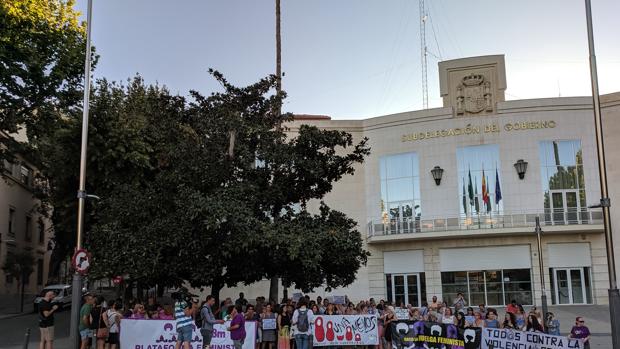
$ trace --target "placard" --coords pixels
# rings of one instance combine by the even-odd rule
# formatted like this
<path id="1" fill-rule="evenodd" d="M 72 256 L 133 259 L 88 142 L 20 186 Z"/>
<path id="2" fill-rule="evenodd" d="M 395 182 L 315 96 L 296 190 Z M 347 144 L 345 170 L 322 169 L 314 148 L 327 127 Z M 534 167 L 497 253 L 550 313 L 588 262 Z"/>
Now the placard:
<path id="1" fill-rule="evenodd" d="M 379 344 L 379 335 L 377 317 L 373 315 L 320 315 L 314 317 L 313 342 L 313 346 L 352 346 L 361 345 L 363 346 Z"/>
<path id="2" fill-rule="evenodd" d="M 582 340 L 534 332 L 526 332 L 503 329 L 483 328 L 482 333 L 482 349 L 505 348 L 534 348 L 557 349 L 577 348 L 582 349 L 584 348 Z"/>
<path id="3" fill-rule="evenodd" d="M 303 296 L 303 294 L 301 293 L 293 293 L 292 298 L 292 299 L 294 302 L 298 302 Z"/>
<path id="4" fill-rule="evenodd" d="M 407 321 L 394 322 L 392 328 L 392 343 L 393 349 L 414 348 L 453 349 L 479 349 L 481 341 L 481 328 L 472 328 L 460 329 L 451 324 L 444 324 L 421 321 Z"/>
<path id="5" fill-rule="evenodd" d="M 344 296 L 333 296 L 333 304 L 344 305 L 346 302 L 346 297 Z"/>
<path id="6" fill-rule="evenodd" d="M 394 311 L 395 311 L 395 315 L 398 320 L 408 320 L 409 318 L 409 310 L 406 308 L 404 308 L 396 307 Z"/>
<path id="7" fill-rule="evenodd" d="M 122 348 L 138 349 L 159 348 L 174 348 L 177 336 L 176 325 L 175 320 L 145 320 L 121 319 L 120 344 Z M 233 348 L 233 343 L 230 337 L 230 332 L 225 329 L 231 324 L 229 322 L 225 324 L 215 324 L 210 349 L 228 349 Z M 246 337 L 242 349 L 254 349 L 256 338 L 256 322 L 252 321 L 245 321 Z M 192 324 L 193 329 L 192 338 L 190 345 L 192 349 L 203 349 L 202 338 L 199 330 Z"/>
<path id="8" fill-rule="evenodd" d="M 275 330 L 276 328 L 276 319 L 274 318 L 272 319 L 262 319 L 262 329 L 265 330 Z"/>

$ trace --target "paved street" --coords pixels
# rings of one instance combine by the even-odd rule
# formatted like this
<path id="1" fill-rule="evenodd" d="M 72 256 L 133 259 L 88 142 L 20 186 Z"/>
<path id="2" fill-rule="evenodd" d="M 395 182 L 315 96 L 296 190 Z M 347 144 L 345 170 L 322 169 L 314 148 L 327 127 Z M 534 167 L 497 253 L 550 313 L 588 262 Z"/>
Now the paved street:
<path id="1" fill-rule="evenodd" d="M 38 326 L 38 315 L 33 313 L 23 315 L 9 318 L 0 319 L 0 348 L 21 348 L 24 340 L 24 336 L 27 328 L 31 328 L 31 332 L 29 348 L 38 348 L 38 344 L 40 337 Z M 61 339 L 69 337 L 69 328 L 70 308 L 60 312 L 55 315 L 55 334 L 57 341 L 55 348 L 68 348 L 67 342 Z M 65 342 L 65 346 L 62 346 L 63 342 Z"/>

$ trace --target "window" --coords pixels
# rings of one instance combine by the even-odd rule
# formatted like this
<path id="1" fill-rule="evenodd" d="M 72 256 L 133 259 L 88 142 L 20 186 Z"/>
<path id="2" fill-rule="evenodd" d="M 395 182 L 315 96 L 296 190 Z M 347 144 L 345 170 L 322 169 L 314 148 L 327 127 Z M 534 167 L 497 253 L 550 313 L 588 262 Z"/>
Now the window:
<path id="1" fill-rule="evenodd" d="M 31 169 L 26 166 L 22 165 L 20 167 L 20 181 L 27 186 L 30 186 L 32 178 L 31 179 L 32 173 Z"/>
<path id="2" fill-rule="evenodd" d="M 385 156 L 380 159 L 381 199 L 380 209 L 382 218 L 386 223 L 390 222 L 395 230 L 394 232 L 410 232 L 419 230 L 419 222 L 422 211 L 420 198 L 419 169 L 418 157 L 416 153 L 405 153 Z"/>
<path id="3" fill-rule="evenodd" d="M 15 217 L 15 209 L 13 208 L 9 208 L 8 230 L 8 235 L 12 237 L 16 236 L 15 235 L 14 229 Z"/>
<path id="4" fill-rule="evenodd" d="M 546 224 L 577 224 L 587 219 L 586 207 L 585 184 L 582 155 L 581 140 L 565 140 L 563 141 L 546 141 L 540 142 L 540 152 L 542 185 Z"/>
<path id="5" fill-rule="evenodd" d="M 40 244 L 44 244 L 45 240 L 45 224 L 42 218 L 39 218 L 38 221 L 38 243 Z"/>
<path id="6" fill-rule="evenodd" d="M 31 216 L 26 216 L 25 229 L 25 240 L 27 241 L 31 241 L 32 239 L 32 220 Z"/>
<path id="7" fill-rule="evenodd" d="M 520 304 L 528 305 L 533 303 L 531 288 L 531 276 L 530 269 L 512 269 L 508 270 L 463 271 L 441 273 L 443 298 L 448 304 L 452 304 L 458 293 L 463 293 L 469 305 L 485 304 L 496 306 L 500 306 L 508 304 L 514 299 Z"/>
<path id="8" fill-rule="evenodd" d="M 41 285 L 43 284 L 44 266 L 43 261 L 42 259 L 38 259 L 37 262 L 37 285 Z"/>
<path id="9" fill-rule="evenodd" d="M 414 273 L 412 274 L 385 274 L 386 278 L 386 282 L 387 298 L 389 302 L 393 302 L 398 307 L 409 304 L 415 307 L 421 306 L 421 303 L 426 300 L 425 273 Z"/>
<path id="10" fill-rule="evenodd" d="M 501 182 L 499 152 L 499 145 L 481 145 L 475 146 L 464 147 L 457 149 L 457 159 L 459 187 L 459 200 L 460 212 L 462 216 L 474 216 L 474 215 L 499 213 L 503 211 L 503 205 L 501 199 Z"/>

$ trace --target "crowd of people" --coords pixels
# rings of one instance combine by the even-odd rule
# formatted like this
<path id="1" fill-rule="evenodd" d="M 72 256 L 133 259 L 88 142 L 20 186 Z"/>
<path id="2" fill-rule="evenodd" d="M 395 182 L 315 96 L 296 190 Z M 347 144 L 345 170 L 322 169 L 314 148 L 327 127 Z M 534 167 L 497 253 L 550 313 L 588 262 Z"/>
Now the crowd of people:
<path id="1" fill-rule="evenodd" d="M 116 349 L 119 345 L 119 334 L 122 326 L 121 319 L 152 320 L 177 320 L 177 349 L 182 345 L 185 349 L 189 349 L 194 326 L 200 330 L 205 348 L 210 346 L 215 324 L 226 324 L 236 349 L 241 349 L 245 339 L 245 321 L 257 321 L 256 349 L 309 349 L 312 345 L 312 327 L 315 315 L 376 315 L 381 340 L 377 349 L 390 348 L 392 339 L 392 327 L 399 320 L 424 321 L 452 324 L 462 329 L 473 327 L 511 329 L 520 331 L 543 332 L 554 335 L 561 335 L 559 322 L 551 312 L 543 315 L 539 308 L 533 307 L 528 311 L 514 299 L 506 308 L 501 318 L 497 309 L 480 304 L 475 307 L 468 306 L 463 294 L 459 293 L 452 304 L 440 301 L 434 295 L 430 302 L 423 302 L 420 307 L 371 299 L 354 303 L 346 297 L 336 302 L 332 299 L 318 297 L 314 300 L 307 296 L 296 299 L 286 299 L 279 303 L 267 301 L 264 297 L 258 297 L 253 304 L 241 292 L 234 302 L 230 297 L 217 304 L 214 296 L 208 296 L 201 302 L 197 299 L 158 302 L 156 297 L 151 295 L 145 303 L 131 300 L 125 303 L 120 299 L 107 302 L 104 298 L 87 293 L 80 311 L 79 329 L 81 338 L 81 349 L 88 349 L 94 344 L 97 349 Z M 55 294 L 49 291 L 39 308 L 41 333 L 41 349 L 52 349 L 53 337 L 53 312 L 58 308 L 50 303 Z M 578 317 L 568 337 L 584 339 L 585 347 L 589 347 L 590 333 L 582 317 Z"/>

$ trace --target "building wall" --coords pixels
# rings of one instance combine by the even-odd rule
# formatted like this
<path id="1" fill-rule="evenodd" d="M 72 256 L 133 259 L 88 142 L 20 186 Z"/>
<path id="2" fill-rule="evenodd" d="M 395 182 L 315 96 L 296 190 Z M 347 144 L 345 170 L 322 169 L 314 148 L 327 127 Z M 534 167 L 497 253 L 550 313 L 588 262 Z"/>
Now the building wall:
<path id="1" fill-rule="evenodd" d="M 47 282 L 49 263 L 51 252 L 46 249 L 52 236 L 52 227 L 51 222 L 37 211 L 40 202 L 33 198 L 33 194 L 30 186 L 23 183 L 19 176 L 19 165 L 17 165 L 12 173 L 3 170 L 0 181 L 0 264 L 4 265 L 8 252 L 17 253 L 24 251 L 31 251 L 35 261 L 34 270 L 29 279 L 28 285 L 25 286 L 25 294 L 37 294 Z M 0 295 L 15 294 L 19 292 L 19 283 L 14 280 L 8 284 L 4 270 L 0 270 Z M 14 217 L 13 228 L 14 236 L 9 233 L 9 213 L 10 209 L 14 210 Z M 30 240 L 26 235 L 26 216 L 31 217 Z M 39 242 L 39 219 L 43 221 L 44 229 L 43 241 Z M 42 278 L 38 280 L 38 260 L 43 260 Z M 32 168 L 24 159 L 17 159 Z"/>
<path id="2" fill-rule="evenodd" d="M 611 203 L 610 213 L 614 244 L 615 265 L 616 273 L 620 272 L 620 183 L 617 182 L 620 177 L 620 136 L 620 103 L 620 93 L 617 93 L 601 96 L 602 115 L 603 123 L 602 121 L 606 161 L 606 165 L 608 184 L 608 190 Z M 590 118 L 593 120 L 593 113 Z"/>

